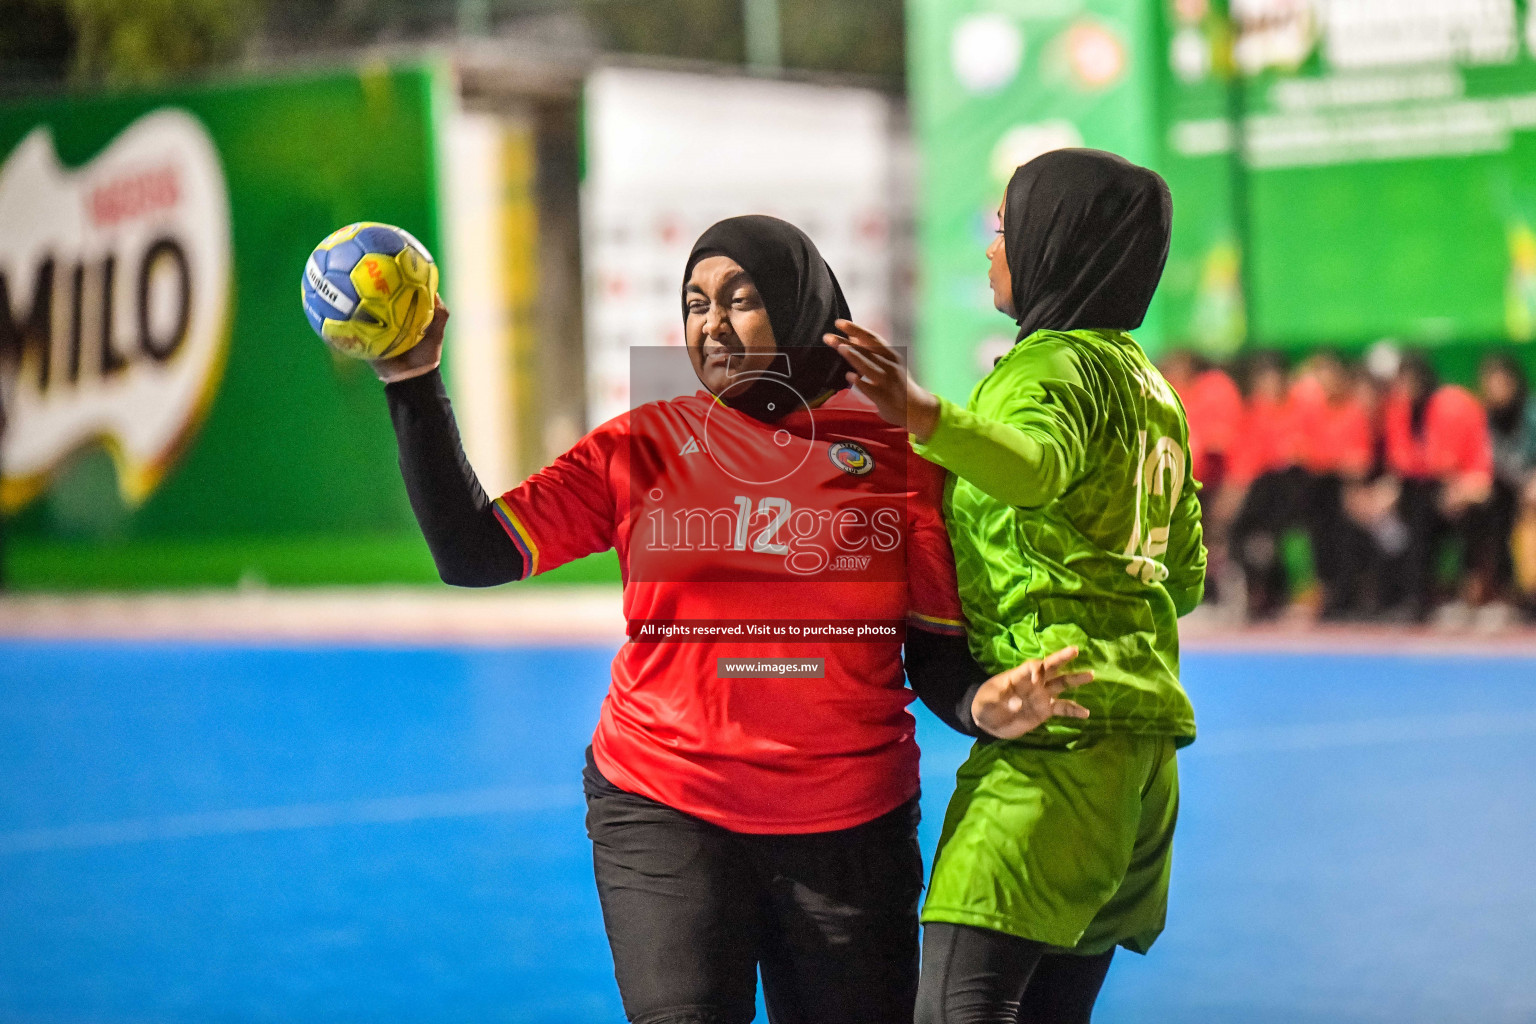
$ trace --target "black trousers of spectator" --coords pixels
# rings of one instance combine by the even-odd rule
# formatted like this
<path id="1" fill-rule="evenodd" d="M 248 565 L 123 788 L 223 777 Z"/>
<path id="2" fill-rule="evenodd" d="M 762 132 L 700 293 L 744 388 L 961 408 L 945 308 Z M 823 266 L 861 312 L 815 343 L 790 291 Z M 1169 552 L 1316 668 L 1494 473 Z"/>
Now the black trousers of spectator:
<path id="1" fill-rule="evenodd" d="M 1231 527 L 1229 551 L 1242 567 L 1247 595 L 1247 615 L 1254 619 L 1268 618 L 1283 610 L 1289 600 L 1289 580 L 1283 558 L 1282 541 L 1285 532 L 1300 522 L 1301 500 L 1308 482 L 1304 470 L 1293 467 L 1263 474 L 1252 482 Z"/>
<path id="2" fill-rule="evenodd" d="M 1346 514 L 1344 503 L 1345 479 L 1337 474 L 1311 474 L 1304 499 L 1304 513 L 1315 572 L 1323 592 L 1322 617 L 1326 619 L 1344 618 L 1366 610 L 1362 584 L 1374 558 L 1374 546 L 1369 534 Z"/>
<path id="3" fill-rule="evenodd" d="M 924 926 L 923 945 L 925 967 L 918 997 L 916 1024 L 1088 1024 L 1115 950 L 1091 956 L 1077 956 L 1042 944 L 984 928 L 945 923 L 930 923 Z"/>
<path id="4" fill-rule="evenodd" d="M 917 840 L 918 798 L 866 824 L 838 831 L 797 835 L 767 835 L 734 833 L 613 785 L 598 772 L 589 752 L 584 780 L 597 886 L 626 1017 L 634 1024 L 745 1024 L 754 1017 L 757 974 L 760 968 L 770 1024 L 912 1024 L 918 977 L 918 902 L 924 874 Z"/>
<path id="5" fill-rule="evenodd" d="M 1403 480 L 1399 499 L 1398 513 L 1407 531 L 1408 541 L 1402 560 L 1400 578 L 1402 595 L 1409 612 L 1415 621 L 1425 621 L 1434 609 L 1437 593 L 1438 556 L 1452 526 L 1441 513 L 1439 503 L 1442 485 L 1436 480 Z"/>
<path id="6" fill-rule="evenodd" d="M 1488 501 L 1468 510 L 1465 528 L 1467 570 L 1481 585 L 1483 592 L 1480 596 L 1491 600 L 1510 600 L 1514 591 L 1514 570 L 1511 546 L 1511 536 L 1518 513 L 1519 497 L 1517 489 L 1505 480 L 1495 479 Z"/>

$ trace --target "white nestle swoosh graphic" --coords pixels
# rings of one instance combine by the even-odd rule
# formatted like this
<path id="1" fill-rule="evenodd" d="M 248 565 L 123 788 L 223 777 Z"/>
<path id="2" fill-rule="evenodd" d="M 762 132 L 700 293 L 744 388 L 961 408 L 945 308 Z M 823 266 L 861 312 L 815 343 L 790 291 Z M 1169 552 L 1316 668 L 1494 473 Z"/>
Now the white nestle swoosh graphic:
<path id="1" fill-rule="evenodd" d="M 117 464 L 122 498 L 134 506 L 151 494 L 208 407 L 222 367 L 228 327 L 232 256 L 228 191 L 218 152 L 204 124 L 185 110 L 166 106 L 136 119 L 89 161 L 72 169 L 61 163 L 48 124 L 33 129 L 0 162 L 0 271 L 6 279 L 13 321 L 25 321 L 51 296 L 46 360 L 41 344 L 30 347 L 6 397 L 9 422 L 1 442 L 6 486 L 0 488 L 4 506 L 13 510 L 41 494 L 58 465 L 82 445 L 104 442 Z M 161 183 L 160 192 L 148 197 L 140 188 L 149 179 Z M 51 290 L 43 287 L 51 261 Z"/>
<path id="2" fill-rule="evenodd" d="M 580 805 L 580 790 L 575 784 L 493 788 L 436 794 L 205 812 L 12 831 L 0 833 L 0 855 L 103 847 L 214 836 L 300 830 L 345 825 L 405 823 L 415 821 L 537 811 Z"/>

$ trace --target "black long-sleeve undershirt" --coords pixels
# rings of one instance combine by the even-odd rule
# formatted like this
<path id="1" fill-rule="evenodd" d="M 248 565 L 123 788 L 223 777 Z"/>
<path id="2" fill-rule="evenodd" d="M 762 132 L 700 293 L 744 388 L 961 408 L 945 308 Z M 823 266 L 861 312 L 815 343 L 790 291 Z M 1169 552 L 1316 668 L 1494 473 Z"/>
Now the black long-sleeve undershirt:
<path id="1" fill-rule="evenodd" d="M 904 664 L 909 682 L 919 699 L 945 724 L 966 735 L 978 737 L 986 735 L 976 724 L 972 712 L 972 703 L 980 687 L 991 675 L 972 657 L 965 637 L 944 635 L 917 628 L 907 628 L 904 650 Z"/>
<path id="2" fill-rule="evenodd" d="M 399 453 L 399 463 L 411 505 L 443 582 L 459 587 L 489 587 L 521 579 L 525 571 L 521 553 L 500 524 L 464 452 L 449 399 L 439 370 L 385 386 Z"/>
<path id="3" fill-rule="evenodd" d="M 490 587 L 521 579 L 525 571 L 521 553 L 503 529 L 464 452 L 442 377 L 438 370 L 384 387 L 399 452 L 399 463 L 411 505 L 443 582 L 463 587 Z M 967 735 L 981 735 L 971 714 L 972 699 L 989 674 L 972 658 L 965 639 L 914 628 L 908 629 L 903 660 L 910 685 L 926 706 L 947 725 Z"/>

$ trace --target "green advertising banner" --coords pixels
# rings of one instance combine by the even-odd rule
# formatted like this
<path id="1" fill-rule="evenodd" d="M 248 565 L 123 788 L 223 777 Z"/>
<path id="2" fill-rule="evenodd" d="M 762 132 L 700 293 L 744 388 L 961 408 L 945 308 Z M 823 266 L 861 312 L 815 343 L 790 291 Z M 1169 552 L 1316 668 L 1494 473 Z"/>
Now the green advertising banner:
<path id="1" fill-rule="evenodd" d="M 984 253 L 996 227 L 996 212 L 1013 168 L 1052 148 L 1083 145 L 1111 150 L 1143 163 L 1153 162 L 1156 142 L 1150 56 L 1154 9 L 1143 0 L 911 0 L 909 7 L 910 85 L 915 125 L 922 159 L 918 227 L 922 285 L 917 342 L 920 376 L 938 392 L 959 400 L 1013 341 L 1014 325 L 992 307 Z M 1154 344 L 1161 336 L 1161 309 L 1155 308 L 1139 337 Z"/>
<path id="2" fill-rule="evenodd" d="M 1184 345 L 1221 358 L 1248 344 L 1302 349 L 1327 344 L 1357 350 L 1380 339 L 1434 347 L 1442 368 L 1463 379 L 1488 345 L 1536 339 L 1536 18 L 1524 0 L 1231 0 L 911 0 L 911 87 L 924 174 L 919 212 L 924 281 L 918 345 L 925 377 L 946 395 L 962 395 L 1011 337 L 1007 323 L 990 312 L 980 261 L 998 196 L 1012 165 L 1054 146 L 1085 145 L 1113 150 L 1163 172 L 1175 197 L 1174 236 L 1166 273 L 1147 325 L 1136 335 L 1150 351 Z"/>
<path id="3" fill-rule="evenodd" d="M 1536 67 L 1536 24 L 1515 0 L 1438 0 L 1433 6 L 1390 0 L 1354 0 L 1342 5 L 1249 2 L 1233 5 L 1234 57 L 1243 77 L 1241 151 L 1247 174 L 1250 307 L 1254 340 L 1271 345 L 1362 344 L 1385 337 L 1416 345 L 1526 341 L 1536 335 Z M 1201 136 L 1175 123 L 1174 139 Z"/>
<path id="4" fill-rule="evenodd" d="M 1231 60 L 1230 24 L 1224 3 L 1204 0 L 1148 0 L 1157 18 L 1148 80 L 1156 95 L 1154 132 L 1157 143 L 1152 165 L 1165 176 L 1174 198 L 1173 230 L 1169 258 L 1158 294 L 1166 346 L 1188 347 L 1217 358 L 1231 355 L 1245 342 L 1249 324 L 1244 282 L 1246 175 L 1230 150 L 1231 122 L 1238 96 Z"/>
<path id="5" fill-rule="evenodd" d="M 433 68 L 380 68 L 156 94 L 60 98 L 0 107 L 0 354 L 9 353 L 0 452 L 7 584 L 16 587 L 47 588 L 426 580 L 435 578 L 400 484 L 385 403 L 366 365 L 334 356 L 311 332 L 298 302 L 300 274 L 311 248 L 337 226 L 364 219 L 403 225 L 439 254 L 435 113 L 441 83 Z"/>

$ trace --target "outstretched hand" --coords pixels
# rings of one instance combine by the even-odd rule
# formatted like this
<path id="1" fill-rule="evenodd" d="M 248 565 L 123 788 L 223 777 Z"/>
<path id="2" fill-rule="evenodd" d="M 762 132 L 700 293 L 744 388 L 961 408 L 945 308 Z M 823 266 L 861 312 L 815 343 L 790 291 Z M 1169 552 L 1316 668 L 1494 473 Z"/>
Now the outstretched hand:
<path id="1" fill-rule="evenodd" d="M 1041 659 L 1033 659 L 992 677 L 983 683 L 972 702 L 972 713 L 977 726 L 990 735 L 1002 739 L 1015 739 L 1031 731 L 1052 717 L 1088 718 L 1089 710 L 1081 705 L 1058 696 L 1066 688 L 1085 685 L 1093 679 L 1092 671 L 1068 672 L 1066 667 L 1080 652 L 1073 646 L 1059 650 Z"/>
<path id="2" fill-rule="evenodd" d="M 912 379 L 900 355 L 876 334 L 848 320 L 838 319 L 834 325 L 845 334 L 824 334 L 824 342 L 838 351 L 854 370 L 847 375 L 847 380 L 872 401 L 881 417 L 891 424 L 905 428 L 921 442 L 928 440 L 937 424 L 940 409 L 937 398 Z"/>
<path id="3" fill-rule="evenodd" d="M 388 384 L 424 375 L 441 365 L 445 326 L 450 314 L 440 297 L 434 297 L 434 314 L 420 341 L 405 352 L 386 359 L 370 360 L 369 364 L 381 381 Z"/>

